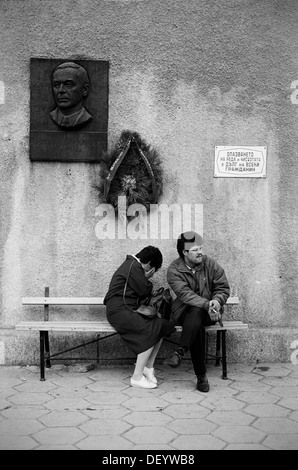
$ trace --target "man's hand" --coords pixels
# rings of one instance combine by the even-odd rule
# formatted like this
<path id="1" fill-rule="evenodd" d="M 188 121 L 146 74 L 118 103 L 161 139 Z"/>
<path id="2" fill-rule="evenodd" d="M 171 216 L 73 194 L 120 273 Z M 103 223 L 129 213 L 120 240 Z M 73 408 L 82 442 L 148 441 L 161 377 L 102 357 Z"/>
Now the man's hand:
<path id="1" fill-rule="evenodd" d="M 219 301 L 215 299 L 214 299 L 209 302 L 209 306 L 217 311 L 219 311 L 221 306 L 220 305 Z"/>
<path id="2" fill-rule="evenodd" d="M 209 308 L 208 312 L 210 317 L 212 321 L 217 322 L 221 320 L 220 309 L 220 304 L 216 299 L 209 301 Z"/>

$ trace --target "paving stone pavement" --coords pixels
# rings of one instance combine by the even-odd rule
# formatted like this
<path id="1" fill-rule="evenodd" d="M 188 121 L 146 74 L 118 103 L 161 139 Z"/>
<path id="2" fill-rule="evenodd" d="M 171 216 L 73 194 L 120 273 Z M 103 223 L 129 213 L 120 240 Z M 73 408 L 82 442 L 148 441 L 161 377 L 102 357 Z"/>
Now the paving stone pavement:
<path id="1" fill-rule="evenodd" d="M 221 380 L 221 368 L 208 364 L 209 393 L 201 393 L 195 390 L 196 383 L 191 363 L 186 360 L 178 370 L 162 365 L 157 366 L 158 389 L 146 390 L 130 387 L 129 382 L 133 367 L 125 365 L 97 366 L 90 370 L 82 365 L 69 366 L 55 365 L 46 370 L 46 381 L 39 381 L 39 370 L 38 366 L 22 367 L 0 366 L 0 450 L 158 450 L 162 451 L 205 450 L 298 450 L 298 366 L 290 363 L 247 364 L 228 364 L 228 380 Z"/>

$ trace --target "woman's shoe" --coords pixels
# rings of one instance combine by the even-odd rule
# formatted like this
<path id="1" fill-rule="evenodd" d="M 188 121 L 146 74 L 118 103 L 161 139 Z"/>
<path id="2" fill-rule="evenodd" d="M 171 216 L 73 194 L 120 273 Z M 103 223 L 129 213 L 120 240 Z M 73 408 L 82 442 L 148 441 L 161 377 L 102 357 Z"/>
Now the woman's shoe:
<path id="1" fill-rule="evenodd" d="M 157 385 L 149 380 L 144 376 L 139 380 L 136 380 L 132 378 L 131 377 L 130 382 L 131 386 L 136 387 L 138 387 L 148 389 L 152 389 L 157 387 Z"/>
<path id="2" fill-rule="evenodd" d="M 150 381 L 156 384 L 157 384 L 157 380 L 154 374 L 154 368 L 149 368 L 145 367 L 143 372 L 146 378 Z"/>

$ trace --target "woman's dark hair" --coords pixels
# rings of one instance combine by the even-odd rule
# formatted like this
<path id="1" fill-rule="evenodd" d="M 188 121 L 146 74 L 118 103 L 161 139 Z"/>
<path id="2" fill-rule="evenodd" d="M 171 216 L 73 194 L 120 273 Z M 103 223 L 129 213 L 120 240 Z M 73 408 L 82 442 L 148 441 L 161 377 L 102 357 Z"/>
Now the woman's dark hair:
<path id="1" fill-rule="evenodd" d="M 156 272 L 162 265 L 163 259 L 162 254 L 158 248 L 153 246 L 148 246 L 144 248 L 135 256 L 141 261 L 141 263 L 147 264 L 146 263 L 150 262 L 151 267 L 154 267 Z"/>

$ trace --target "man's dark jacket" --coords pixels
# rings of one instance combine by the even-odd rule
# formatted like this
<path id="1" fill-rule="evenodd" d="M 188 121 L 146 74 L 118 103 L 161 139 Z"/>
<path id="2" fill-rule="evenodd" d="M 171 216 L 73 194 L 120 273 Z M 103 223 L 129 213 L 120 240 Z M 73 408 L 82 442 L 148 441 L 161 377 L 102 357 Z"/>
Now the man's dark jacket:
<path id="1" fill-rule="evenodd" d="M 167 281 L 176 296 L 177 296 L 173 303 L 172 310 L 174 320 L 178 321 L 179 317 L 188 306 L 194 306 L 205 309 L 208 312 L 209 306 L 209 301 L 214 299 L 218 300 L 221 306 L 221 311 L 223 311 L 223 307 L 227 300 L 230 294 L 230 287 L 223 268 L 214 260 L 204 255 L 203 260 L 194 273 L 186 265 L 184 261 L 181 257 L 172 262 L 167 271 Z"/>

